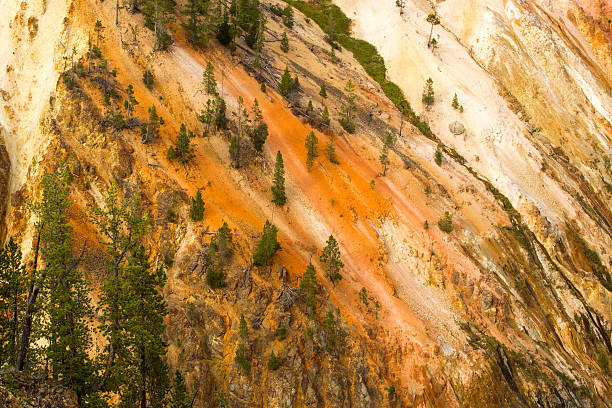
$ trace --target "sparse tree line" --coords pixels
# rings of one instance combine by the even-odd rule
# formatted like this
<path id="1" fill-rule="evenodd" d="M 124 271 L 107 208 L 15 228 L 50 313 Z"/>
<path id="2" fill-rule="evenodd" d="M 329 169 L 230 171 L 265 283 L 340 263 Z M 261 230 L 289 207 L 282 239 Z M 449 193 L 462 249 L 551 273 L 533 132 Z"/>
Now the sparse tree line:
<path id="1" fill-rule="evenodd" d="M 152 260 L 144 238 L 150 223 L 138 195 L 121 198 L 116 185 L 109 188 L 103 207 L 93 206 L 88 209 L 89 222 L 97 229 L 104 255 L 104 264 L 98 302 L 94 304 L 85 272 L 88 249 L 85 243 L 77 244 L 69 219 L 72 176 L 65 161 L 43 175 L 40 184 L 41 198 L 30 207 L 35 217 L 32 266 L 25 266 L 19 247 L 12 238 L 0 251 L 0 302 L 2 306 L 0 317 L 0 367 L 12 366 L 17 370 L 42 371 L 76 392 L 81 407 L 105 407 L 117 403 L 119 407 L 190 407 L 193 396 L 187 393 L 181 372 L 176 372 L 173 379 L 165 360 L 167 345 L 163 337 L 167 307 L 161 291 L 166 281 L 165 270 Z M 94 348 L 93 338 L 103 338 L 101 350 Z"/>

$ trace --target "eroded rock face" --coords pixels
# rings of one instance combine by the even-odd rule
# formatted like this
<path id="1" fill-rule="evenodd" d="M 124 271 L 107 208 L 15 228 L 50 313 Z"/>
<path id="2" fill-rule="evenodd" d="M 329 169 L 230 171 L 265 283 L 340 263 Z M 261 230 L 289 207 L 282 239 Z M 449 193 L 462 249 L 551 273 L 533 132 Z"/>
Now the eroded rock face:
<path id="1" fill-rule="evenodd" d="M 41 375 L 34 375 L 24 372 L 10 371 L 0 375 L 0 406 L 4 408 L 22 408 L 26 407 L 35 408 L 78 408 L 78 402 L 76 393 Z"/>
<path id="2" fill-rule="evenodd" d="M 6 229 L 5 220 L 5 216 L 8 205 L 9 197 L 9 185 L 11 165 L 9 156 L 0 134 L 0 242 L 3 241 Z"/>
<path id="3" fill-rule="evenodd" d="M 465 132 L 465 128 L 463 124 L 457 121 L 453 122 L 449 125 L 449 129 L 453 135 L 460 135 L 464 133 Z"/>

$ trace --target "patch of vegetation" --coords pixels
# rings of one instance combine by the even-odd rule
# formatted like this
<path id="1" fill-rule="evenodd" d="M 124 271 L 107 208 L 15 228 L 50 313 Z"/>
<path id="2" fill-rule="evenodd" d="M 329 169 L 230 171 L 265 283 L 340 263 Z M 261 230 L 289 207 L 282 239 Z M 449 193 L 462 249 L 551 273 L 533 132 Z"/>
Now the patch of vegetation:
<path id="1" fill-rule="evenodd" d="M 444 216 L 438 220 L 438 225 L 441 231 L 449 233 L 452 232 L 454 228 L 453 225 L 452 221 L 452 217 L 448 211 L 446 211 Z"/>

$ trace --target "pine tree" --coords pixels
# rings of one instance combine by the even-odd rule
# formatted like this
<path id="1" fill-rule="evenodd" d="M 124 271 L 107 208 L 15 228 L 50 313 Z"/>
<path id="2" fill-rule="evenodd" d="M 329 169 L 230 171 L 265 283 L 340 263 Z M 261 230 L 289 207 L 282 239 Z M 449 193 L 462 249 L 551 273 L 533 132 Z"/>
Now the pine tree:
<path id="1" fill-rule="evenodd" d="M 186 164 L 195 157 L 193 150 L 193 148 L 190 143 L 190 138 L 193 137 L 193 132 L 189 131 L 189 135 L 186 127 L 183 123 L 180 128 L 179 134 L 175 145 L 170 147 L 167 152 L 167 156 L 170 161 L 177 160 L 181 163 Z"/>
<path id="2" fill-rule="evenodd" d="M 438 224 L 439 227 L 441 231 L 449 233 L 453 231 L 454 227 L 453 228 L 452 217 L 448 211 L 446 211 L 444 216 L 439 219 Z"/>
<path id="3" fill-rule="evenodd" d="M 323 322 L 323 326 L 328 335 L 329 344 L 328 345 L 328 352 L 331 352 L 336 345 L 337 335 L 337 321 L 332 311 L 328 311 Z"/>
<path id="4" fill-rule="evenodd" d="M 249 354 L 245 345 L 246 344 L 240 343 L 236 351 L 235 361 L 243 370 L 244 372 L 249 373 L 251 364 Z"/>
<path id="5" fill-rule="evenodd" d="M 214 75 L 214 67 L 210 61 L 208 61 L 206 67 L 207 68 L 203 71 L 202 78 L 202 83 L 204 87 L 207 94 L 213 96 L 217 96 L 217 84 L 216 79 Z"/>
<path id="6" fill-rule="evenodd" d="M 433 81 L 430 77 L 426 80 L 426 84 L 423 92 L 422 99 L 422 103 L 428 108 L 432 106 L 435 100 L 433 85 Z"/>
<path id="7" fill-rule="evenodd" d="M 204 212 L 205 208 L 205 204 L 202 198 L 201 192 L 198 190 L 195 198 L 192 198 L 190 210 L 190 214 L 191 220 L 195 222 L 200 221 L 203 219 Z"/>
<path id="8" fill-rule="evenodd" d="M 439 166 L 441 166 L 442 162 L 442 152 L 440 148 L 438 147 L 436 150 L 435 154 L 435 158 L 434 159 L 435 163 Z"/>
<path id="9" fill-rule="evenodd" d="M 210 126 L 215 118 L 216 112 L 216 100 L 211 98 L 207 100 L 205 109 L 202 109 L 198 116 L 198 120 L 206 126 L 203 132 L 203 137 L 209 136 Z"/>
<path id="10" fill-rule="evenodd" d="M 101 357 L 104 361 L 104 370 L 102 376 L 94 386 L 94 389 L 115 390 L 125 373 L 125 366 L 124 361 L 120 361 L 125 355 L 127 347 L 124 341 L 125 331 L 123 324 L 125 317 L 125 300 L 123 296 L 125 292 L 126 270 L 129 254 L 142 240 L 147 227 L 148 221 L 141 206 L 138 194 L 129 199 L 120 200 L 117 187 L 114 183 L 108 190 L 103 209 L 97 206 L 88 208 L 90 222 L 96 227 L 102 239 L 100 243 L 104 250 L 106 277 L 101 286 L 101 292 L 99 302 L 99 310 L 102 316 L 101 329 L 108 343 Z"/>
<path id="11" fill-rule="evenodd" d="M 287 53 L 288 52 L 290 48 L 289 44 L 289 40 L 285 31 L 283 34 L 281 38 L 280 49 L 285 53 Z"/>
<path id="12" fill-rule="evenodd" d="M 338 244 L 332 234 L 327 241 L 322 253 L 320 257 L 320 261 L 326 265 L 328 277 L 333 283 L 338 280 L 342 279 L 340 271 L 344 266 L 340 256 L 340 250 Z"/>
<path id="13" fill-rule="evenodd" d="M 322 83 L 320 89 L 319 95 L 323 98 L 326 99 L 327 97 L 326 87 L 325 83 Z"/>
<path id="14" fill-rule="evenodd" d="M 174 378 L 172 388 L 170 401 L 169 406 L 171 408 L 191 408 L 193 396 L 189 394 L 183 376 L 180 371 L 176 370 Z"/>
<path id="15" fill-rule="evenodd" d="M 185 32 L 187 41 L 194 45 L 201 46 L 205 44 L 206 40 L 207 25 L 205 21 L 203 21 L 207 14 L 209 2 L 200 0 L 188 0 L 182 13 L 187 16 L 187 22 L 181 24 Z"/>
<path id="16" fill-rule="evenodd" d="M 379 158 L 380 161 L 383 166 L 383 176 L 386 176 L 386 171 L 388 163 L 388 152 L 390 147 L 392 143 L 392 136 L 390 133 L 387 137 L 383 146 L 381 154 Z"/>
<path id="17" fill-rule="evenodd" d="M 126 115 L 126 119 L 130 119 L 132 111 L 133 111 L 135 105 L 139 104 L 134 95 L 134 90 L 132 85 L 130 83 L 126 89 L 126 93 L 127 97 L 125 101 L 124 102 L 124 106 L 127 112 Z"/>
<path id="18" fill-rule="evenodd" d="M 233 40 L 233 34 L 232 29 L 229 23 L 227 14 L 225 14 L 221 23 L 217 28 L 216 37 L 217 39 L 222 45 L 227 47 Z"/>
<path id="19" fill-rule="evenodd" d="M 215 118 L 215 127 L 219 130 L 224 130 L 228 128 L 228 120 L 226 116 L 226 111 L 227 109 L 225 101 L 219 97 L 218 102 L 218 107 L 217 114 Z"/>
<path id="20" fill-rule="evenodd" d="M 341 117 L 339 121 L 341 125 L 347 132 L 351 134 L 355 132 L 355 126 L 354 122 L 356 106 L 355 101 L 356 97 L 355 93 L 355 89 L 353 83 L 349 80 L 346 85 L 345 88 L 346 95 L 348 100 L 347 103 L 342 105 L 340 109 L 341 113 Z"/>
<path id="21" fill-rule="evenodd" d="M 326 149 L 327 156 L 330 162 L 334 164 L 338 164 L 339 162 L 335 151 L 334 140 L 333 135 L 331 135 L 329 139 L 327 144 Z"/>
<path id="22" fill-rule="evenodd" d="M 154 75 L 151 71 L 147 69 L 143 74 L 143 82 L 147 88 L 148 89 L 150 90 L 153 89 L 154 79 L 155 76 Z"/>
<path id="23" fill-rule="evenodd" d="M 285 204 L 287 200 L 285 192 L 285 188 L 284 169 L 283 159 L 280 151 L 278 151 L 277 154 L 275 166 L 274 175 L 273 185 L 271 189 L 273 196 L 272 202 L 279 206 L 281 206 Z"/>
<path id="24" fill-rule="evenodd" d="M 98 56 L 101 56 L 100 48 L 100 40 L 104 38 L 102 34 L 105 28 L 101 22 L 100 20 L 97 20 L 94 26 L 94 30 L 96 34 L 96 44 L 93 52 L 94 54 L 98 54 Z"/>
<path id="25" fill-rule="evenodd" d="M 232 247 L 233 243 L 231 232 L 226 222 L 219 228 L 219 229 L 216 235 L 212 238 L 210 243 L 207 262 L 206 277 L 207 284 L 214 289 L 224 287 L 224 268 L 231 258 L 233 251 Z"/>
<path id="26" fill-rule="evenodd" d="M 174 10 L 176 3 L 174 0 L 143 0 L 144 5 L 142 9 L 142 13 L 145 19 L 145 26 L 154 32 L 155 38 L 154 50 L 167 50 L 169 46 L 174 42 L 168 31 L 166 26 L 173 20 Z"/>
<path id="27" fill-rule="evenodd" d="M 305 145 L 307 151 L 307 155 L 306 164 L 308 171 L 311 171 L 315 156 L 317 158 L 318 140 L 313 131 L 312 130 L 306 138 Z"/>
<path id="28" fill-rule="evenodd" d="M 67 166 L 62 165 L 52 171 L 45 174 L 42 181 L 43 198 L 36 208 L 40 218 L 40 224 L 45 226 L 41 231 L 41 253 L 45 262 L 44 274 L 45 300 L 45 315 L 43 322 L 42 334 L 47 345 L 44 351 L 45 357 L 49 363 L 54 378 L 59 379 L 63 385 L 75 391 L 80 403 L 90 390 L 90 382 L 93 377 L 93 364 L 90 358 L 92 344 L 90 330 L 92 312 L 87 285 L 81 273 L 77 268 L 80 260 L 73 257 L 72 250 L 74 241 L 72 228 L 68 223 L 69 196 L 72 177 Z"/>
<path id="29" fill-rule="evenodd" d="M 250 132 L 251 137 L 254 149 L 260 153 L 263 151 L 263 147 L 268 136 L 268 128 L 267 124 L 263 121 L 263 117 L 257 99 L 254 99 L 254 102 L 252 110 L 253 114 L 253 126 Z"/>
<path id="30" fill-rule="evenodd" d="M 286 66 L 285 70 L 281 78 L 281 81 L 279 85 L 279 93 L 283 96 L 288 99 L 290 98 L 293 86 L 293 80 L 288 68 L 288 66 Z"/>
<path id="31" fill-rule="evenodd" d="M 262 235 L 260 239 L 256 250 L 253 256 L 253 264 L 257 266 L 265 266 L 280 248 L 280 245 L 277 240 L 277 235 L 278 229 L 268 221 L 264 224 Z"/>
<path id="32" fill-rule="evenodd" d="M 275 356 L 274 351 L 272 351 L 268 360 L 267 364 L 268 370 L 273 371 L 277 370 L 280 366 L 280 363 L 277 357 Z"/>
<path id="33" fill-rule="evenodd" d="M 312 100 L 309 100 L 306 111 L 306 116 L 309 117 L 313 114 L 314 108 L 312 102 Z"/>
<path id="34" fill-rule="evenodd" d="M 433 29 L 434 25 L 439 25 L 440 21 L 436 14 L 429 14 L 426 20 L 427 22 L 431 24 L 431 28 L 430 33 L 428 40 L 428 47 L 430 47 L 432 43 L 432 37 Z"/>
<path id="35" fill-rule="evenodd" d="M 310 263 L 309 263 L 303 276 L 300 285 L 300 289 L 304 292 L 305 296 L 305 302 L 307 306 L 310 310 L 310 316 L 314 317 L 316 310 L 316 301 L 315 297 L 318 291 L 318 284 L 316 278 L 316 271 L 314 266 Z"/>
<path id="36" fill-rule="evenodd" d="M 322 114 L 322 121 L 325 126 L 329 126 L 330 124 L 330 117 L 328 109 L 325 105 Z"/>
<path id="37" fill-rule="evenodd" d="M 282 21 L 283 19 L 283 24 L 291 29 L 294 25 L 294 14 L 292 6 L 288 4 L 284 9 L 283 12 L 283 16 Z"/>
<path id="38" fill-rule="evenodd" d="M 452 102 L 452 106 L 453 108 L 458 110 L 460 106 L 458 100 L 457 95 L 455 92 Z"/>
<path id="39" fill-rule="evenodd" d="M 19 325 L 25 311 L 27 296 L 27 277 L 25 267 L 22 263 L 22 255 L 20 250 L 11 236 L 8 242 L 4 247 L 0 249 L 0 308 L 3 312 L 0 315 L 0 344 L 3 346 L 0 349 L 0 367 L 7 365 L 14 365 L 16 360 L 19 336 Z"/>
<path id="40" fill-rule="evenodd" d="M 147 123 L 143 125 L 141 138 L 141 142 L 146 144 L 156 139 L 159 135 L 159 129 L 161 120 L 158 114 L 154 105 L 148 109 L 149 118 Z"/>
<path id="41" fill-rule="evenodd" d="M 131 252 L 126 270 L 126 279 L 124 292 L 125 316 L 124 324 L 126 333 L 125 339 L 127 350 L 125 363 L 127 368 L 119 386 L 119 393 L 122 407 L 164 407 L 167 402 L 167 395 L 170 388 L 170 383 L 167 366 L 164 360 L 168 345 L 161 339 L 165 331 L 164 317 L 167 313 L 167 306 L 162 294 L 162 290 L 166 281 L 166 275 L 162 267 L 152 268 L 148 260 L 148 254 L 143 246 L 139 246 Z"/>
<path id="42" fill-rule="evenodd" d="M 239 337 L 243 340 L 248 340 L 249 335 L 248 330 L 248 326 L 245 319 L 244 314 L 241 314 L 239 325 Z"/>

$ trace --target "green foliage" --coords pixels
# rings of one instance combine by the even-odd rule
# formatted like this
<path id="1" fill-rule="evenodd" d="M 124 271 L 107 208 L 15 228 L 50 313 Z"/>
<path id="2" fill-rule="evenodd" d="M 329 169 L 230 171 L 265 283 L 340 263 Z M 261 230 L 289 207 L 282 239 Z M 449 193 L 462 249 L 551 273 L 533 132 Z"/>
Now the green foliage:
<path id="1" fill-rule="evenodd" d="M 126 350 L 125 363 L 129 369 L 125 370 L 118 390 L 121 397 L 121 406 L 134 407 L 145 395 L 151 407 L 161 407 L 166 404 L 170 383 L 167 366 L 164 361 L 167 345 L 163 340 L 165 329 L 164 318 L 167 314 L 167 306 L 162 294 L 162 290 L 166 282 L 166 275 L 162 267 L 152 268 L 148 260 L 149 255 L 142 245 L 138 245 L 130 254 L 125 275 L 126 277 L 123 306 L 125 314 L 124 321 Z"/>
<path id="2" fill-rule="evenodd" d="M 323 98 L 326 99 L 327 97 L 326 87 L 325 83 L 322 83 L 320 89 L 319 95 Z"/>
<path id="3" fill-rule="evenodd" d="M 277 370 L 280 366 L 280 362 L 276 356 L 275 357 L 274 351 L 272 351 L 268 360 L 267 364 L 268 370 L 273 371 Z"/>
<path id="4" fill-rule="evenodd" d="M 148 89 L 150 90 L 153 88 L 155 75 L 148 69 L 143 73 L 143 82 Z"/>
<path id="5" fill-rule="evenodd" d="M 342 279 L 340 272 L 344 265 L 341 260 L 340 251 L 338 244 L 333 235 L 330 235 L 327 241 L 322 253 L 320 257 L 320 261 L 326 265 L 327 270 L 327 274 L 329 278 L 333 283 L 338 280 Z"/>
<path id="6" fill-rule="evenodd" d="M 429 225 L 428 220 L 425 220 L 424 223 L 424 229 L 427 230 L 429 229 Z"/>
<path id="7" fill-rule="evenodd" d="M 316 278 L 316 271 L 314 266 L 310 263 L 309 263 L 304 274 L 300 283 L 300 288 L 305 295 L 305 302 L 307 306 L 310 310 L 310 318 L 314 317 L 316 310 L 316 295 L 318 292 L 318 284 Z"/>
<path id="8" fill-rule="evenodd" d="M 262 235 L 260 239 L 256 250 L 253 256 L 253 264 L 257 266 L 265 266 L 280 248 L 280 245 L 277 240 L 277 235 L 278 229 L 268 221 L 264 224 Z"/>
<path id="9" fill-rule="evenodd" d="M 267 91 L 266 83 L 264 82 L 262 82 L 260 88 L 261 92 L 263 92 L 265 94 Z"/>
<path id="10" fill-rule="evenodd" d="M 167 152 L 167 158 L 171 161 L 177 160 L 181 163 L 185 164 L 192 160 L 195 156 L 193 149 L 190 143 L 190 139 L 194 136 L 192 131 L 188 132 L 186 127 L 183 123 L 180 128 L 179 134 L 174 146 L 170 147 Z"/>
<path id="11" fill-rule="evenodd" d="M 90 391 L 90 383 L 93 377 L 93 363 L 90 358 L 92 343 L 90 330 L 92 311 L 87 284 L 77 267 L 80 260 L 74 258 L 72 251 L 74 241 L 72 228 L 68 223 L 68 210 L 71 204 L 69 199 L 71 175 L 67 165 L 61 164 L 52 171 L 45 173 L 41 181 L 42 199 L 34 208 L 39 218 L 38 227 L 40 234 L 40 244 L 41 254 L 45 262 L 45 268 L 41 271 L 42 285 L 45 289 L 45 303 L 42 333 L 45 344 L 44 355 L 54 376 L 59 379 L 63 385 L 75 391 L 81 399 Z"/>
<path id="12" fill-rule="evenodd" d="M 322 122 L 325 126 L 329 126 L 330 124 L 330 117 L 328 108 L 325 105 L 324 108 L 322 112 L 322 119 L 321 117 Z"/>
<path id="13" fill-rule="evenodd" d="M 289 44 L 289 40 L 285 31 L 283 34 L 281 38 L 280 49 L 285 53 L 287 53 L 288 52 L 290 48 Z"/>
<path id="14" fill-rule="evenodd" d="M 20 249 L 12 237 L 10 237 L 8 243 L 2 248 L 0 248 L 0 308 L 3 312 L 0 315 L 0 343 L 2 346 L 0 349 L 0 368 L 6 365 L 14 365 L 16 357 L 20 330 L 19 324 L 24 316 L 28 291 L 27 287 L 28 281 L 28 276 L 26 272 L 25 267 L 22 263 L 22 255 Z"/>
<path id="15" fill-rule="evenodd" d="M 154 50 L 167 50 L 169 46 L 173 44 L 173 40 L 167 30 L 167 26 L 174 18 L 174 10 L 176 3 L 174 0 L 144 0 L 143 3 L 142 11 L 145 21 L 144 25 L 155 33 L 155 39 Z"/>
<path id="16" fill-rule="evenodd" d="M 241 314 L 240 318 L 239 327 L 239 337 L 243 340 L 248 340 L 249 333 L 248 332 L 248 326 L 245 319 L 244 314 Z"/>
<path id="17" fill-rule="evenodd" d="M 134 106 L 138 104 L 138 101 L 135 99 L 133 87 L 130 83 L 126 89 L 126 93 L 127 97 L 125 101 L 124 102 L 124 106 L 127 112 L 127 113 L 126 117 L 129 119 L 134 108 Z"/>
<path id="18" fill-rule="evenodd" d="M 331 352 L 336 345 L 337 335 L 337 328 L 338 322 L 335 317 L 332 311 L 328 311 L 325 317 L 323 322 L 323 326 L 328 335 L 329 344 L 328 345 L 328 352 Z"/>
<path id="19" fill-rule="evenodd" d="M 434 40 L 436 39 L 432 39 L 433 27 L 440 24 L 440 20 L 436 14 L 429 14 L 426 19 L 427 22 L 431 24 L 431 28 L 428 40 L 428 48 L 433 46 L 434 48 L 437 43 L 438 42 Z"/>
<path id="20" fill-rule="evenodd" d="M 252 110 L 253 114 L 253 126 L 250 131 L 250 134 L 254 149 L 261 154 L 263 151 L 263 147 L 267 139 L 268 135 L 268 128 L 267 124 L 263 121 L 263 117 L 257 99 L 254 99 L 254 102 Z"/>
<path id="21" fill-rule="evenodd" d="M 314 159 L 317 155 L 318 143 L 318 139 L 315 135 L 312 130 L 306 138 L 305 145 L 307 151 L 307 155 L 306 164 L 308 171 L 311 171 Z"/>
<path id="22" fill-rule="evenodd" d="M 209 286 L 214 289 L 223 287 L 225 285 L 224 280 L 224 270 L 230 259 L 233 253 L 233 240 L 231 232 L 226 222 L 225 221 L 216 234 L 211 240 L 209 248 L 207 263 L 206 281 Z"/>
<path id="23" fill-rule="evenodd" d="M 442 162 L 442 150 L 438 147 L 436 150 L 434 159 L 435 163 L 439 166 L 441 166 Z"/>
<path id="24" fill-rule="evenodd" d="M 219 42 L 224 46 L 229 46 L 233 41 L 234 35 L 231 27 L 228 21 L 227 13 L 224 18 L 217 28 L 216 37 Z"/>
<path id="25" fill-rule="evenodd" d="M 242 369 L 246 373 L 250 372 L 251 363 L 249 354 L 245 345 L 241 343 L 236 350 L 235 361 Z"/>
<path id="26" fill-rule="evenodd" d="M 215 119 L 215 127 L 219 130 L 224 130 L 228 128 L 228 120 L 226 116 L 227 107 L 225 102 L 223 99 L 219 98 L 217 103 L 218 107 L 217 112 Z"/>
<path id="27" fill-rule="evenodd" d="M 206 67 L 207 68 L 203 71 L 202 78 L 202 83 L 207 94 L 213 96 L 217 95 L 217 82 L 214 73 L 214 67 L 210 61 L 208 61 Z"/>
<path id="28" fill-rule="evenodd" d="M 334 164 L 338 164 L 339 162 L 335 151 L 334 140 L 333 136 L 330 136 L 329 140 L 327 144 L 326 149 L 327 156 L 330 162 Z"/>
<path id="29" fill-rule="evenodd" d="M 195 198 L 192 198 L 190 209 L 190 216 L 191 220 L 195 222 L 200 221 L 203 219 L 205 207 L 205 204 L 202 198 L 201 192 L 198 190 L 196 194 Z"/>
<path id="30" fill-rule="evenodd" d="M 279 85 L 279 93 L 284 97 L 288 99 L 290 98 L 293 87 L 293 80 L 288 68 L 288 66 L 286 66 L 285 70 L 281 78 L 281 81 Z"/>
<path id="31" fill-rule="evenodd" d="M 281 341 L 285 340 L 287 335 L 287 328 L 283 325 L 282 325 L 278 327 L 276 331 L 276 337 Z"/>
<path id="32" fill-rule="evenodd" d="M 366 288 L 364 287 L 363 286 L 359 293 L 360 300 L 361 300 L 363 304 L 367 307 L 369 306 L 368 293 Z"/>
<path id="33" fill-rule="evenodd" d="M 430 77 L 426 81 L 425 87 L 422 96 L 422 103 L 428 108 L 432 106 L 435 100 L 433 85 L 433 81 Z"/>
<path id="34" fill-rule="evenodd" d="M 449 233 L 453 231 L 454 227 L 453 228 L 452 217 L 448 211 L 446 211 L 444 216 L 439 219 L 438 221 L 438 225 L 441 231 Z"/>
<path id="35" fill-rule="evenodd" d="M 148 118 L 148 122 L 142 125 L 141 130 L 141 139 L 142 143 L 147 143 L 153 140 L 159 136 L 159 130 L 161 119 L 157 113 L 155 106 L 153 104 L 148 110 L 149 117 Z"/>
<path id="36" fill-rule="evenodd" d="M 344 130 L 351 134 L 355 132 L 355 125 L 354 123 L 356 107 L 355 100 L 356 98 L 354 85 L 350 79 L 345 86 L 345 90 L 347 98 L 347 103 L 343 104 L 340 109 L 341 113 L 341 117 L 339 121 Z"/>
<path id="37" fill-rule="evenodd" d="M 273 196 L 272 202 L 279 206 L 285 205 L 287 199 L 286 197 L 285 190 L 284 167 L 282 155 L 279 149 L 277 154 L 274 173 L 274 177 L 273 184 L 271 189 Z"/>
<path id="38" fill-rule="evenodd" d="M 177 370 L 174 377 L 170 401 L 169 408 L 191 408 L 191 404 L 193 396 L 189 394 L 183 376 L 180 371 Z"/>
<path id="39" fill-rule="evenodd" d="M 288 3 L 287 6 L 283 9 L 282 16 L 283 24 L 291 29 L 294 25 L 294 15 L 293 8 Z"/>
<path id="40" fill-rule="evenodd" d="M 455 92 L 452 102 L 452 106 L 453 108 L 458 110 L 460 106 L 458 100 L 457 95 Z"/>
<path id="41" fill-rule="evenodd" d="M 188 0 L 185 5 L 185 8 L 181 11 L 187 17 L 187 21 L 181 24 L 185 32 L 187 41 L 191 44 L 201 46 L 206 43 L 208 36 L 208 31 L 209 25 L 207 21 L 208 17 L 208 9 L 211 2 L 199 0 Z"/>
<path id="42" fill-rule="evenodd" d="M 387 175 L 386 174 L 386 171 L 389 160 L 388 159 L 388 153 L 389 149 L 393 142 L 393 138 L 391 134 L 389 134 L 385 140 L 380 157 L 379 158 L 380 163 L 383 165 L 383 176 Z"/>

